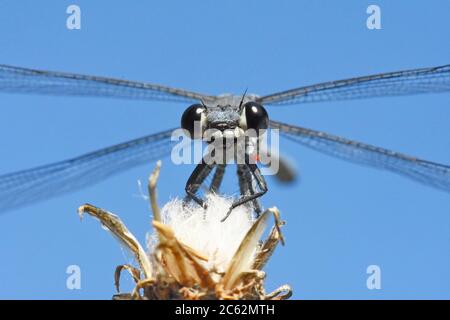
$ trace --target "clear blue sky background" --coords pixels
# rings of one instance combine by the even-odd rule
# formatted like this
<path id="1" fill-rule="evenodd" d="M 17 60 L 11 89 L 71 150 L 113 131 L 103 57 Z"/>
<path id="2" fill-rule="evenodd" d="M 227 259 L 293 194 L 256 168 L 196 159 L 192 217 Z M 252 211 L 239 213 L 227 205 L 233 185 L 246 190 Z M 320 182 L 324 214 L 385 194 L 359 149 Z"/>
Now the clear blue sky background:
<path id="1" fill-rule="evenodd" d="M 0 63 L 39 68 L 109 76 L 160 83 L 212 94 L 227 92 L 241 93 L 248 87 L 250 92 L 264 94 L 312 83 L 374 73 L 450 63 L 450 1 L 237 1 L 126 1 L 0 1 Z M 295 186 L 285 187 L 268 177 L 270 191 L 263 201 L 266 206 L 278 205 L 287 223 L 285 230 L 287 245 L 279 249 L 268 267 L 268 290 L 287 282 L 292 286 L 297 299 L 328 298 L 450 298 L 450 194 L 426 187 L 390 173 L 346 163 L 283 141 L 282 148 L 296 163 L 302 178 Z M 138 197 L 137 180 L 146 178 L 155 164 L 149 163 L 89 188 L 0 216 L 0 298 L 109 299 L 114 292 L 113 275 L 115 265 L 128 262 L 114 239 L 91 219 L 80 222 L 75 210 L 81 203 L 90 202 L 119 214 L 142 242 L 149 227 L 148 204 Z M 0 94 L 0 140 L 1 174 L 59 160 L 178 125 L 179 117 L 185 106 L 180 104 L 86 98 L 50 97 Z M 272 118 L 329 132 L 443 163 L 450 163 L 450 94 L 441 94 L 280 107 L 268 110 Z M 184 183 L 194 166 L 175 166 L 165 159 L 159 193 L 161 202 L 184 194 Z M 82 31 L 70 31 L 65 28 L 66 6 L 77 3 L 82 9 Z M 382 30 L 372 31 L 366 28 L 366 7 L 374 2 L 382 9 Z M 66 266 L 78 264 L 82 271 L 82 290 L 66 290 Z M 366 267 L 372 264 L 380 265 L 382 273 L 382 290 L 366 289 Z"/>

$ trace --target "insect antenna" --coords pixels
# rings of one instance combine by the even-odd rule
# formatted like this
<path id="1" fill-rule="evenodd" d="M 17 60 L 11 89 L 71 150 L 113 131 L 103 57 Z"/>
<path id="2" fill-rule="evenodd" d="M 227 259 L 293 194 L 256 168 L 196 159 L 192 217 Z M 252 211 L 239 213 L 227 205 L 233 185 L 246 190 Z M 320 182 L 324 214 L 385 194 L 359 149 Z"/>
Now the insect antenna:
<path id="1" fill-rule="evenodd" d="M 246 88 L 242 96 L 242 98 L 239 105 L 239 110 L 243 109 L 242 108 L 242 105 L 246 95 L 248 88 Z"/>

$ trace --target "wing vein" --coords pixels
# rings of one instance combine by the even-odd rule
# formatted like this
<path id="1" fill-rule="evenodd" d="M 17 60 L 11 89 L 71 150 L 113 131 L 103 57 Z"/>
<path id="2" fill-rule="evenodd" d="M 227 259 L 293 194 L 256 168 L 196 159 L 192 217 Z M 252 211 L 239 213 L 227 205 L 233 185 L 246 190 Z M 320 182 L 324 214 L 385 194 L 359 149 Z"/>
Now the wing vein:
<path id="1" fill-rule="evenodd" d="M 0 91 L 11 93 L 31 93 L 57 95 L 82 96 L 103 97 L 130 99 L 153 100 L 163 100 L 183 102 L 192 102 L 211 99 L 212 97 L 207 95 L 166 86 L 151 84 L 143 82 L 124 80 L 104 77 L 49 71 L 37 70 L 5 65 L 0 65 Z"/>
<path id="2" fill-rule="evenodd" d="M 281 105 L 314 102 L 334 101 L 389 96 L 395 96 L 415 94 L 447 92 L 450 91 L 450 65 L 444 66 L 418 69 L 379 74 L 335 81 L 331 81 L 297 88 L 261 97 L 258 101 L 263 104 L 276 105 Z"/>
<path id="3" fill-rule="evenodd" d="M 387 170 L 404 176 L 416 181 L 445 191 L 450 193 L 450 166 L 421 159 L 386 149 L 374 146 L 332 135 L 322 132 L 295 126 L 271 120 L 270 124 L 272 129 L 278 129 L 287 138 L 295 142 L 325 154 L 348 161 L 380 169 Z"/>
<path id="4" fill-rule="evenodd" d="M 93 152 L 71 159 L 16 172 L 0 175 L 0 212 L 7 211 L 24 205 L 43 200 L 76 190 L 99 182 L 111 176 L 145 163 L 158 159 L 169 154 L 172 147 L 171 136 L 173 129 L 150 135 Z"/>

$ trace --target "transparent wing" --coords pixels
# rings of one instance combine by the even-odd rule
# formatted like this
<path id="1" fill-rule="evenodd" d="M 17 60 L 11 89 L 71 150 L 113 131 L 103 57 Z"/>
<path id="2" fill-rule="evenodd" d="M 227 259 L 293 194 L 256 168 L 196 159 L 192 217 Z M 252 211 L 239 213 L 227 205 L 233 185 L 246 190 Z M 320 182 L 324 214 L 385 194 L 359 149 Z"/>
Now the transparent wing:
<path id="1" fill-rule="evenodd" d="M 171 137 L 172 129 L 113 146 L 80 156 L 72 159 L 0 176 L 0 213 L 11 209 L 76 190 L 103 180 L 108 177 L 141 164 L 147 163 L 169 154 L 172 146 Z"/>
<path id="2" fill-rule="evenodd" d="M 419 182 L 445 191 L 450 192 L 450 166 L 445 165 L 423 160 L 381 148 L 335 136 L 322 132 L 277 122 L 270 121 L 271 128 L 278 129 L 288 138 L 305 146 L 329 155 L 353 162 L 390 171 L 407 177 Z"/>
<path id="3" fill-rule="evenodd" d="M 15 93 L 32 93 L 56 95 L 88 96 L 132 99 L 155 100 L 164 100 L 190 102 L 211 99 L 211 97 L 206 95 L 174 88 L 164 86 L 132 81 L 101 77 L 68 73 L 36 70 L 4 65 L 0 65 L 0 91 Z"/>
<path id="4" fill-rule="evenodd" d="M 261 97 L 258 101 L 263 104 L 277 105 L 281 105 L 312 102 L 345 100 L 385 96 L 395 96 L 450 91 L 450 65 L 444 66 L 418 69 L 380 74 L 327 82 L 294 89 Z"/>

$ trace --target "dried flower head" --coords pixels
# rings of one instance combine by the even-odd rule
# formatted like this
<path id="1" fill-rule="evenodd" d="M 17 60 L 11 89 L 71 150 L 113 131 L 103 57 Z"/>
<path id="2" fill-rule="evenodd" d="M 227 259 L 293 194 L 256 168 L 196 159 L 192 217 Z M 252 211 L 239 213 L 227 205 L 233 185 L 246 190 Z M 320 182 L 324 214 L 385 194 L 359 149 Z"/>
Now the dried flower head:
<path id="1" fill-rule="evenodd" d="M 288 299 L 291 295 L 291 288 L 285 284 L 270 294 L 266 294 L 264 287 L 265 274 L 262 270 L 279 242 L 285 243 L 280 230 L 282 224 L 277 208 L 268 209 L 256 220 L 252 218 L 251 208 L 244 206 L 237 207 L 231 216 L 224 223 L 220 220 L 228 210 L 231 200 L 214 194 L 207 195 L 207 210 L 193 205 L 187 205 L 180 200 L 172 200 L 161 209 L 157 206 L 156 185 L 161 165 L 159 161 L 149 180 L 149 192 L 153 218 L 152 225 L 155 232 L 148 237 L 148 251 L 147 253 L 116 215 L 88 204 L 79 208 L 80 215 L 87 213 L 99 219 L 103 226 L 110 230 L 121 243 L 132 252 L 139 266 L 121 265 L 116 268 L 115 277 L 116 289 L 120 292 L 119 285 L 121 272 L 126 269 L 137 284 L 132 293 L 120 293 L 115 295 L 114 299 Z M 274 224 L 265 242 L 260 241 L 270 216 L 274 217 Z"/>

